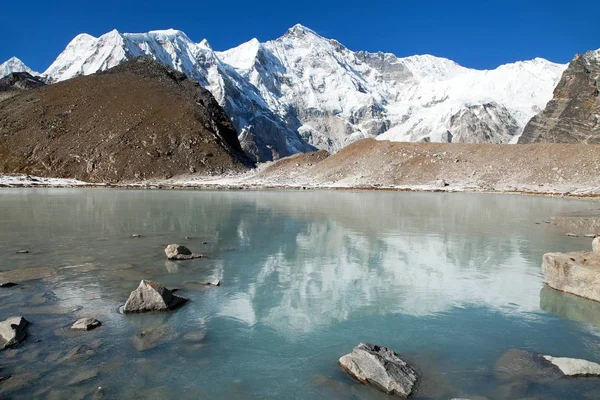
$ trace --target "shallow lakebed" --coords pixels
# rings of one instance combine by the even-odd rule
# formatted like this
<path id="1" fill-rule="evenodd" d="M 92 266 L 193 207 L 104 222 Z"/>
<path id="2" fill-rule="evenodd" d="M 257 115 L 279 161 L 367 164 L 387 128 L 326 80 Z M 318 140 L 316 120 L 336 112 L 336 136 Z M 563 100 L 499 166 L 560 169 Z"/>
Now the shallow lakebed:
<path id="1" fill-rule="evenodd" d="M 542 398 L 600 398 L 600 379 L 539 380 L 497 373 L 499 359 L 512 348 L 600 362 L 600 305 L 543 287 L 540 266 L 544 252 L 589 250 L 591 239 L 564 237 L 564 231 L 544 222 L 552 217 L 598 213 L 598 201 L 510 195 L 328 191 L 264 191 L 234 192 L 85 189 L 0 189 L 0 279 L 18 282 L 18 286 L 0 289 L 0 321 L 19 314 L 30 320 L 29 337 L 18 348 L 0 351 L 0 376 L 12 376 L 0 384 L 0 398 L 222 398 L 375 399 L 388 397 L 351 380 L 337 367 L 337 359 L 362 341 L 388 346 L 417 368 L 423 377 L 414 398 L 486 397 L 492 399 L 538 396 Z M 156 280 L 192 300 L 177 310 L 161 314 L 125 315 L 117 312 L 142 278 Z M 170 242 L 183 244 L 206 258 L 184 261 L 167 261 L 163 250 Z M 82 316 L 102 320 L 102 326 L 90 332 L 70 332 L 68 326 Z M 222 286 L 209 288 L 201 283 L 219 279 Z"/>

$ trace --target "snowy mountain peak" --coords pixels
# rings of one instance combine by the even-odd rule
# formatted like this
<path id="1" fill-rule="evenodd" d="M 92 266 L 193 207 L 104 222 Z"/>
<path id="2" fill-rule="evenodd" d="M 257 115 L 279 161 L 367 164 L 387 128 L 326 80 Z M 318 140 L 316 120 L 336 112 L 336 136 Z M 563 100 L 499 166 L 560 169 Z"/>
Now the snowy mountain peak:
<path id="1" fill-rule="evenodd" d="M 5 62 L 0 65 L 0 78 L 1 78 L 15 72 L 27 72 L 32 75 L 39 75 L 39 73 L 32 70 L 26 65 L 18 58 L 13 56 Z"/>
<path id="2" fill-rule="evenodd" d="M 212 50 L 212 47 L 207 39 L 203 39 L 202 41 L 198 43 L 198 46 L 201 47 L 211 50 Z"/>
<path id="3" fill-rule="evenodd" d="M 292 27 L 288 29 L 284 35 L 284 37 L 287 36 L 298 37 L 302 37 L 308 34 L 319 36 L 316 32 L 300 24 L 297 24 Z"/>
<path id="4" fill-rule="evenodd" d="M 218 52 L 217 54 L 221 60 L 239 70 L 246 70 L 251 68 L 255 64 L 256 57 L 261 45 L 259 41 L 255 38 L 254 38 L 249 41 L 242 44 L 236 47 L 223 52 Z"/>

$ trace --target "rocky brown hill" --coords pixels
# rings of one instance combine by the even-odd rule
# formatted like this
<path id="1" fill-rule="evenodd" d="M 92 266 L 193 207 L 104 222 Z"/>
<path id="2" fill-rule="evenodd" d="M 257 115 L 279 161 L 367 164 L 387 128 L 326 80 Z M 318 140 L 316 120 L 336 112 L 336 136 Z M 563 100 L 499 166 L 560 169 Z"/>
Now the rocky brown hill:
<path id="1" fill-rule="evenodd" d="M 261 170 L 242 175 L 239 179 L 227 179 L 222 184 L 233 186 L 302 187 L 375 188 L 434 190 L 500 191 L 573 194 L 585 195 L 600 194 L 600 145 L 590 144 L 563 144 L 541 143 L 522 145 L 492 144 L 416 143 L 381 141 L 373 139 L 363 139 L 347 146 L 339 152 L 330 156 L 322 152 L 298 155 L 282 159 Z M 201 180 L 192 183 L 202 185 Z"/>
<path id="2" fill-rule="evenodd" d="M 148 58 L 138 58 L 101 73 L 74 79 L 24 92 L 8 99 L 0 100 L 0 173 L 25 173 L 34 175 L 75 178 L 91 182 L 119 182 L 152 178 L 165 178 L 184 173 L 219 174 L 232 171 L 243 171 L 251 165 L 241 148 L 236 132 L 221 108 L 210 93 L 182 74 L 159 64 Z"/>
<path id="3" fill-rule="evenodd" d="M 554 91 L 554 96 L 543 111 L 530 120 L 518 142 L 523 143 L 548 142 L 553 143 L 600 143 L 600 50 L 587 52 L 583 55 L 578 55 L 570 62 L 561 79 Z"/>

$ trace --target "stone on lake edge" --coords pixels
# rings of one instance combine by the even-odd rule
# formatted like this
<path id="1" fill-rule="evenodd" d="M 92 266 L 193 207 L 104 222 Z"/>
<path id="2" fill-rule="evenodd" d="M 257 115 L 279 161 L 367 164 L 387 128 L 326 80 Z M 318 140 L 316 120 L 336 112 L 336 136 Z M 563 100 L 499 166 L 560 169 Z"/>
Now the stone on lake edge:
<path id="1" fill-rule="evenodd" d="M 0 346 L 5 349 L 11 347 L 15 346 L 25 340 L 27 336 L 26 329 L 29 323 L 25 318 L 21 317 L 11 317 L 4 321 L 0 322 Z"/>
<path id="2" fill-rule="evenodd" d="M 352 350 L 352 352 L 343 356 L 339 360 L 339 365 L 348 375 L 362 383 L 373 387 L 387 394 L 403 398 L 410 396 L 419 378 L 416 372 L 394 352 L 382 346 L 375 345 L 368 343 L 361 343 Z"/>
<path id="3" fill-rule="evenodd" d="M 185 246 L 177 244 L 170 244 L 164 250 L 166 255 L 169 260 L 188 260 L 192 259 L 203 258 L 204 256 L 200 254 L 193 253 Z"/>
<path id="4" fill-rule="evenodd" d="M 547 253 L 543 255 L 542 270 L 545 283 L 552 288 L 558 290 L 596 301 L 600 301 L 600 252 L 575 252 L 571 253 Z"/>
<path id="5" fill-rule="evenodd" d="M 600 364 L 586 360 L 562 357 L 555 357 L 544 354 L 543 358 L 553 365 L 557 367 L 565 376 L 576 377 L 600 376 Z"/>
<path id="6" fill-rule="evenodd" d="M 123 309 L 123 313 L 134 313 L 149 312 L 173 310 L 188 301 L 188 299 L 180 296 L 174 295 L 172 291 L 166 288 L 159 283 L 147 280 L 142 280 L 136 290 L 132 291 Z"/>
<path id="7" fill-rule="evenodd" d="M 101 326 L 101 322 L 96 319 L 92 318 L 81 318 L 71 325 L 70 329 L 75 330 L 80 330 L 87 331 L 92 330 L 100 326 Z"/>

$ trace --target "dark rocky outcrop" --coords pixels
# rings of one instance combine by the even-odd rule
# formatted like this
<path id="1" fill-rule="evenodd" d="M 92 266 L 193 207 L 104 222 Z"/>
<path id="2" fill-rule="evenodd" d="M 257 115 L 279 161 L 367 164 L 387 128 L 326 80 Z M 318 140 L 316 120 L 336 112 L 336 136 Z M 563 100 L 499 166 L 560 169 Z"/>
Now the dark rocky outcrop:
<path id="1" fill-rule="evenodd" d="M 185 303 L 187 300 L 186 298 L 174 295 L 171 291 L 160 284 L 156 282 L 146 280 L 142 280 L 136 290 L 131 293 L 123 309 L 123 313 L 137 313 L 146 312 L 165 311 L 174 309 Z"/>
<path id="2" fill-rule="evenodd" d="M 45 85 L 45 83 L 38 77 L 33 76 L 27 72 L 14 72 L 0 79 L 0 92 L 14 90 L 28 90 L 37 88 Z"/>
<path id="3" fill-rule="evenodd" d="M 529 121 L 517 143 L 534 143 L 539 142 L 562 143 L 600 143 L 600 50 L 587 52 L 583 55 L 576 55 L 567 68 L 554 91 L 554 96 L 543 111 Z"/>
<path id="4" fill-rule="evenodd" d="M 399 358 L 396 353 L 384 347 L 367 343 L 361 343 L 352 350 L 352 352 L 343 356 L 339 359 L 339 364 L 341 368 L 353 378 L 363 383 L 374 387 L 387 394 L 403 398 L 410 396 L 418 380 L 418 375 L 406 362 Z"/>
<path id="5" fill-rule="evenodd" d="M 154 178 L 164 179 L 176 175 L 193 173 L 213 175 L 246 170 L 251 164 L 242 149 L 235 130 L 223 110 L 209 92 L 184 75 L 158 63 L 149 58 L 142 57 L 122 64 L 105 72 L 76 78 L 20 93 L 0 103 L 0 173 L 23 173 L 36 175 L 79 179 L 92 182 L 105 182 L 130 181 Z"/>

